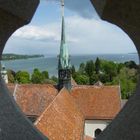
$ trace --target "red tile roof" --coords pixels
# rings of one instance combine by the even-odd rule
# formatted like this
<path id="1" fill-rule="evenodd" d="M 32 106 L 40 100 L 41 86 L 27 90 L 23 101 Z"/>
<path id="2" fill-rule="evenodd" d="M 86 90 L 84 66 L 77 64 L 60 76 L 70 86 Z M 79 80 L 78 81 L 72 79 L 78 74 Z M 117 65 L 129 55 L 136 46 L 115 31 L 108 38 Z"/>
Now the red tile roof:
<path id="1" fill-rule="evenodd" d="M 85 119 L 113 119 L 117 114 L 120 111 L 121 107 L 121 103 L 120 96 L 119 91 L 120 93 L 119 86 L 77 86 L 72 89 L 71 94 L 74 98 L 76 102 L 79 106 L 81 110 L 85 116 Z"/>
<path id="2" fill-rule="evenodd" d="M 59 94 L 58 94 L 54 100 L 50 105 L 38 119 L 35 123 L 36 127 L 45 135 L 51 140 L 82 140 L 83 138 L 84 122 L 84 118 L 83 114 L 78 110 L 80 110 L 77 106 L 77 105 L 71 96 L 66 89 L 62 89 Z"/>
<path id="3" fill-rule="evenodd" d="M 85 119 L 113 119 L 119 111 L 121 107 L 121 102 L 119 92 L 119 86 L 74 86 L 71 92 L 71 94 L 74 98 L 79 107 L 85 116 Z M 18 87 L 15 96 L 16 94 L 16 100 L 18 104 L 26 115 L 29 115 L 40 116 L 41 114 L 49 105 L 54 99 L 58 93 L 57 89 L 52 85 L 41 85 L 37 84 L 37 85 L 28 84 L 26 85 L 18 85 Z M 9 83 L 8 87 L 13 94 L 15 86 L 16 85 L 10 84 Z"/>
<path id="4" fill-rule="evenodd" d="M 16 101 L 17 103 L 20 107 L 23 112 L 27 115 L 29 115 L 40 116 L 43 112 L 54 99 L 58 93 L 57 89 L 52 85 L 44 84 L 45 85 L 35 84 L 27 84 L 23 85 L 18 85 L 15 94 Z M 12 84 L 8 84 L 8 87 L 12 94 L 13 94 L 15 87 L 16 86 Z"/>

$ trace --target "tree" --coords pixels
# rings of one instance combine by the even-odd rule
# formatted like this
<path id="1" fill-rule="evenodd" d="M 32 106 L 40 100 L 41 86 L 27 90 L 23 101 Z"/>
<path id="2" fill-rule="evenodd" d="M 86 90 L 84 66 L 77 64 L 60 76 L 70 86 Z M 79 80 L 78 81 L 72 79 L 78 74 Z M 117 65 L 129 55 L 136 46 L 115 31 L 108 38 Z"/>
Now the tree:
<path id="1" fill-rule="evenodd" d="M 94 71 L 94 64 L 92 60 L 88 61 L 87 61 L 85 68 L 85 71 L 86 73 L 89 77 L 93 75 Z"/>
<path id="2" fill-rule="evenodd" d="M 74 80 L 77 82 L 75 83 L 82 85 L 89 84 L 89 77 L 85 75 L 77 74 L 76 75 L 76 76 Z"/>
<path id="3" fill-rule="evenodd" d="M 78 71 L 80 72 L 78 73 L 84 74 L 85 72 L 85 63 L 81 63 Z"/>
<path id="4" fill-rule="evenodd" d="M 135 69 L 130 69 L 125 67 L 120 70 L 119 78 L 121 87 L 122 97 L 124 99 L 128 99 L 133 93 L 134 95 L 134 92 L 136 88 L 136 81 L 134 81 L 134 78 L 136 78 L 136 73 L 134 72 L 137 72 L 133 70 Z"/>
<path id="5" fill-rule="evenodd" d="M 31 77 L 31 82 L 35 84 L 39 84 L 43 83 L 45 79 L 44 78 L 43 74 L 37 69 L 34 69 L 33 73 Z"/>
<path id="6" fill-rule="evenodd" d="M 58 78 L 56 76 L 52 76 L 51 79 L 53 81 L 56 83 L 58 83 Z"/>
<path id="7" fill-rule="evenodd" d="M 119 74 L 121 69 L 125 67 L 126 66 L 122 63 L 118 63 L 117 66 L 117 73 Z"/>
<path id="8" fill-rule="evenodd" d="M 96 83 L 99 79 L 99 76 L 97 74 L 93 74 L 90 78 L 89 76 L 89 81 L 90 85 L 92 85 Z"/>
<path id="9" fill-rule="evenodd" d="M 76 66 L 72 65 L 71 72 L 72 73 L 72 77 L 74 77 L 76 70 L 75 71 L 75 67 Z"/>
<path id="10" fill-rule="evenodd" d="M 112 82 L 113 78 L 113 77 L 117 76 L 117 64 L 116 64 L 112 61 L 110 61 L 102 60 L 101 64 L 102 63 L 101 67 L 102 65 L 102 70 L 104 73 L 105 74 L 109 76 L 109 81 L 107 82 Z"/>
<path id="11" fill-rule="evenodd" d="M 48 71 L 43 71 L 42 74 L 44 78 L 45 79 L 49 79 L 49 75 Z"/>
<path id="12" fill-rule="evenodd" d="M 138 68 L 137 64 L 133 61 L 128 61 L 124 63 L 125 66 L 131 69 L 133 68 L 136 69 Z"/>
<path id="13" fill-rule="evenodd" d="M 97 56 L 97 58 L 95 62 L 95 70 L 96 74 L 99 74 L 100 68 L 100 60 Z"/>
<path id="14" fill-rule="evenodd" d="M 17 83 L 23 84 L 30 83 L 30 74 L 26 71 L 18 71 L 16 74 L 15 79 L 19 82 Z"/>

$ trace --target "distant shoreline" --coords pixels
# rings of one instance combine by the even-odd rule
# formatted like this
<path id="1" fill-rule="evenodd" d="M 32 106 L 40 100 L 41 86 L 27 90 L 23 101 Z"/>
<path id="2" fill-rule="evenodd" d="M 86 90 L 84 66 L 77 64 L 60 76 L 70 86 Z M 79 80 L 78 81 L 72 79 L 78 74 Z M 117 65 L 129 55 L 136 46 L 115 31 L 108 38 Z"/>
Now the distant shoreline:
<path id="1" fill-rule="evenodd" d="M 2 59 L 3 61 L 12 60 L 18 60 L 25 59 L 36 58 L 40 58 L 45 56 L 41 54 L 42 55 L 38 54 L 32 55 L 28 55 L 16 54 L 8 53 L 6 54 L 2 54 Z"/>

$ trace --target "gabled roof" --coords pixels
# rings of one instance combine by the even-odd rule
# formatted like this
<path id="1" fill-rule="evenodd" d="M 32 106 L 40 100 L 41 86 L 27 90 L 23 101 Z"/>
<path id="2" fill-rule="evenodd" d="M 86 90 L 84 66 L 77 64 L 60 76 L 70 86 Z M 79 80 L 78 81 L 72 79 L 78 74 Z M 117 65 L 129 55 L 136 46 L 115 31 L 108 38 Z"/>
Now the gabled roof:
<path id="1" fill-rule="evenodd" d="M 79 106 L 81 110 L 85 116 L 85 119 L 113 119 L 117 114 L 120 111 L 121 107 L 121 103 L 119 86 L 77 86 L 72 89 L 71 94 L 74 98 L 76 102 Z"/>
<path id="2" fill-rule="evenodd" d="M 26 115 L 30 116 L 40 116 L 43 112 L 54 99 L 58 93 L 57 89 L 52 85 L 44 84 L 45 85 L 37 84 L 26 84 L 24 85 L 17 85 L 17 86 L 14 97 L 17 103 L 21 109 Z M 14 93 L 15 85 L 13 84 L 8 84 L 8 87 L 12 94 Z"/>
<path id="3" fill-rule="evenodd" d="M 95 83 L 94 86 L 104 86 L 104 84 L 100 81 L 99 81 Z"/>
<path id="4" fill-rule="evenodd" d="M 62 89 L 59 94 L 58 94 L 54 100 L 44 112 L 38 119 L 35 123 L 36 127 L 45 135 L 51 140 L 79 140 L 83 139 L 84 121 L 84 117 L 77 105 L 71 96 L 66 89 Z"/>

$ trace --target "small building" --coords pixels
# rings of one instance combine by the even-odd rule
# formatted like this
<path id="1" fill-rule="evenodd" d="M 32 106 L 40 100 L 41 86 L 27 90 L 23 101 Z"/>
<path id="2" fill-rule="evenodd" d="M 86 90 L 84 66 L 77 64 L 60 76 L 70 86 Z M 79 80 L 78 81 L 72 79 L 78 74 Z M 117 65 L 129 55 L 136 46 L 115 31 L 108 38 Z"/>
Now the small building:
<path id="1" fill-rule="evenodd" d="M 85 86 L 87 85 L 79 86 L 81 85 L 73 87 L 71 94 L 74 97 L 75 101 L 83 113 L 85 117 L 85 119 L 84 134 L 86 135 L 94 138 L 102 132 L 115 117 L 117 115 L 121 108 L 121 103 L 120 92 L 119 94 L 120 89 L 119 86 L 106 86 L 102 85 L 96 86 Z"/>
<path id="2" fill-rule="evenodd" d="M 2 65 L 1 70 L 1 75 L 5 83 L 8 84 L 8 78 L 7 71 L 4 65 Z"/>

